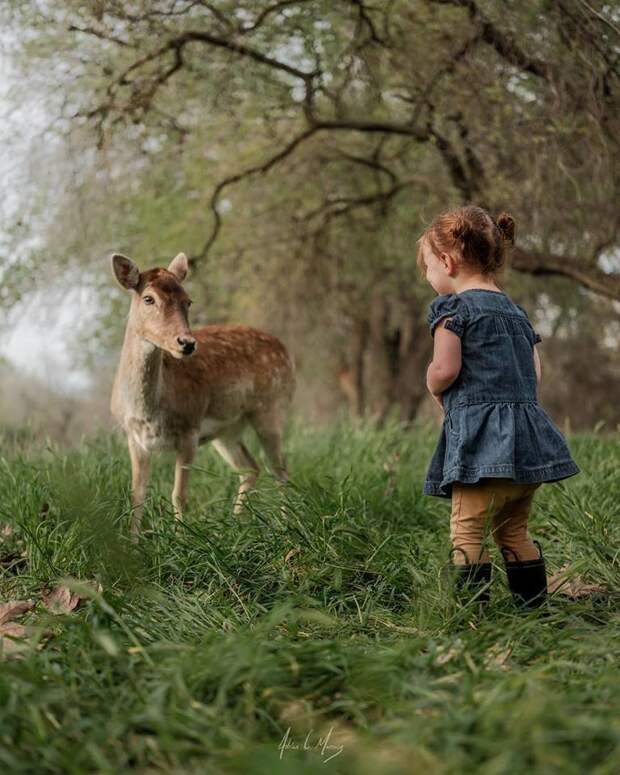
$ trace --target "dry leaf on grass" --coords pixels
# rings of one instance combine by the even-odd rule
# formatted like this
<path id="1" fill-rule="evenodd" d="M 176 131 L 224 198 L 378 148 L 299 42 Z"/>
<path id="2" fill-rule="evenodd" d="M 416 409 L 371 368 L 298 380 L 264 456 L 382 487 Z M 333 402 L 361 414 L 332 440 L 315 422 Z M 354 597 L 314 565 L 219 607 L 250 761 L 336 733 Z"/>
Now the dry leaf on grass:
<path id="1" fill-rule="evenodd" d="M 70 613 L 78 607 L 82 600 L 92 597 L 90 590 L 94 593 L 102 593 L 102 585 L 96 582 L 75 582 L 76 587 L 81 591 L 72 591 L 69 585 L 61 585 L 50 591 L 45 592 L 42 596 L 42 602 L 52 614 L 65 614 Z"/>
<path id="2" fill-rule="evenodd" d="M 605 591 L 605 587 L 599 585 L 586 583 L 581 577 L 577 576 L 570 577 L 570 570 L 569 566 L 564 566 L 557 572 L 548 578 L 548 592 L 551 594 L 558 593 L 566 595 L 572 599 L 577 599 L 590 596 L 597 593 Z"/>
<path id="3" fill-rule="evenodd" d="M 60 586 L 46 593 L 42 597 L 42 602 L 51 613 L 56 614 L 62 614 L 69 613 L 77 607 L 82 599 L 79 594 L 71 592 L 69 588 L 64 586 Z"/>
<path id="4" fill-rule="evenodd" d="M 287 563 L 302 551 L 298 548 L 291 548 L 287 553 L 284 559 L 285 562 Z"/>
<path id="5" fill-rule="evenodd" d="M 435 657 L 434 664 L 438 666 L 446 664 L 461 654 L 462 644 L 458 642 L 453 646 L 447 649 L 442 645 L 440 645 L 437 650 L 437 656 Z"/>
<path id="6" fill-rule="evenodd" d="M 35 646 L 39 649 L 43 647 L 44 643 L 52 634 L 47 630 L 41 631 L 34 627 L 26 626 L 13 622 L 8 622 L 0 626 L 0 659 L 5 658 L 18 658 L 31 649 L 33 644 L 30 639 L 34 636 L 39 637 Z"/>
<path id="7" fill-rule="evenodd" d="M 487 650 L 485 657 L 484 664 L 487 669 L 497 669 L 505 671 L 509 669 L 506 663 L 512 652 L 512 648 L 508 646 L 507 647 L 503 647 L 498 644 L 495 644 Z"/>
<path id="8" fill-rule="evenodd" d="M 28 645 L 25 640 L 27 636 L 26 628 L 22 625 L 13 622 L 0 625 L 0 654 L 2 657 L 15 655 L 28 649 Z"/>
<path id="9" fill-rule="evenodd" d="M 0 626 L 20 616 L 33 608 L 36 602 L 31 600 L 23 601 L 16 600 L 4 603 L 0 603 Z"/>
<path id="10" fill-rule="evenodd" d="M 49 637 L 49 633 L 39 633 L 36 628 L 19 624 L 12 620 L 31 610 L 35 606 L 35 601 L 30 600 L 26 601 L 11 601 L 0 604 L 0 659 L 20 656 L 32 648 L 29 638 L 34 635 Z M 37 647 L 43 646 L 40 639 Z"/>
<path id="11" fill-rule="evenodd" d="M 11 525 L 9 524 L 4 524 L 0 529 L 0 536 L 5 537 L 10 537 L 13 533 L 13 529 Z"/>

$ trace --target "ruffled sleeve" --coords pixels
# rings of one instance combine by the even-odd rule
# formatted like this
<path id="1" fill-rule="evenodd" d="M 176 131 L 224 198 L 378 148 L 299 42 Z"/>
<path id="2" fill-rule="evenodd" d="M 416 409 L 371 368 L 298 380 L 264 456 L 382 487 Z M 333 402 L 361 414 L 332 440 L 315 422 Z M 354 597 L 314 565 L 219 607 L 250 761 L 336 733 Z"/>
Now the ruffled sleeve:
<path id="1" fill-rule="evenodd" d="M 530 321 L 526 311 L 521 305 L 515 303 L 515 305 L 523 314 L 528 324 L 530 330 L 530 334 L 532 341 L 532 346 L 542 341 L 541 337 L 537 331 L 533 327 Z"/>
<path id="2" fill-rule="evenodd" d="M 445 324 L 445 328 L 451 331 L 460 337 L 463 335 L 466 323 L 466 308 L 462 299 L 456 294 L 449 294 L 436 297 L 429 308 L 427 319 L 431 335 L 434 336 L 435 330 L 438 324 L 445 318 L 451 318 Z"/>

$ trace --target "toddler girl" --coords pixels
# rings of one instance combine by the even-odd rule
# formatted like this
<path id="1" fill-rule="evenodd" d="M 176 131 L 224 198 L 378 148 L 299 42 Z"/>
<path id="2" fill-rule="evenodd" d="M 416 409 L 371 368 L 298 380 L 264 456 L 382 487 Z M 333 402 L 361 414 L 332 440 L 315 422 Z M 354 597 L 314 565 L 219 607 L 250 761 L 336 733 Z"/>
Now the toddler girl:
<path id="1" fill-rule="evenodd" d="M 560 480 L 578 473 L 563 436 L 536 400 L 541 374 L 540 359 L 535 347 L 541 338 L 533 329 L 523 308 L 513 302 L 496 284 L 495 274 L 504 262 L 506 248 L 514 242 L 514 220 L 504 212 L 495 221 L 483 208 L 467 206 L 439 215 L 419 239 L 418 264 L 438 296 L 429 307 L 428 321 L 434 340 L 433 359 L 427 370 L 427 388 L 445 412 L 441 437 L 430 464 L 424 486 L 424 494 L 452 498 L 450 532 L 458 585 L 471 587 L 480 601 L 487 599 L 492 567 L 483 544 L 487 522 L 505 560 L 509 586 L 516 601 L 532 606 L 540 605 L 547 592 L 545 566 L 541 551 L 528 535 L 527 520 L 534 493 L 540 483 Z"/>

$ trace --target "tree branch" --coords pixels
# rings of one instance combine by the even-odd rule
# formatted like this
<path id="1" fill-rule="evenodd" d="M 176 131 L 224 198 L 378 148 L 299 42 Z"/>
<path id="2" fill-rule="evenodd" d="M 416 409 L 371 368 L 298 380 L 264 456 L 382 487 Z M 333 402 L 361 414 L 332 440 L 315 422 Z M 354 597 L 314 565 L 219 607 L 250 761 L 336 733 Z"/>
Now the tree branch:
<path id="1" fill-rule="evenodd" d="M 476 182 L 470 178 L 453 145 L 448 139 L 440 134 L 432 125 L 429 129 L 430 134 L 445 163 L 454 186 L 460 191 L 464 200 L 467 201 L 474 199 L 478 189 Z"/>
<path id="2" fill-rule="evenodd" d="M 620 300 L 620 274 L 607 273 L 600 269 L 574 257 L 569 257 L 552 254 L 544 254 L 520 248 L 515 246 L 512 252 L 512 268 L 525 273 L 536 275 L 553 275 L 565 277 L 575 281 L 586 288 L 609 299 Z"/>
<path id="3" fill-rule="evenodd" d="M 264 21 L 272 14 L 277 13 L 290 6 L 297 5 L 304 3 L 313 2 L 313 0 L 280 0 L 262 11 L 251 25 L 245 26 L 240 28 L 240 34 L 246 34 L 254 31 L 263 24 Z"/>
<path id="4" fill-rule="evenodd" d="M 374 43 L 381 45 L 385 45 L 385 43 L 378 33 L 373 21 L 368 12 L 368 8 L 364 4 L 363 0 L 347 0 L 348 3 L 353 5 L 357 8 L 360 22 L 367 28 L 370 40 Z"/>
<path id="5" fill-rule="evenodd" d="M 382 163 L 373 154 L 373 158 L 369 158 L 347 153 L 341 150 L 339 157 L 356 164 L 368 167 L 374 171 L 383 173 L 389 177 L 390 181 L 394 184 L 398 181 L 397 177 L 393 171 Z"/>
<path id="6" fill-rule="evenodd" d="M 91 27 L 80 27 L 72 24 L 67 29 L 71 32 L 78 32 L 84 34 L 93 36 L 106 41 L 112 42 L 120 46 L 128 48 L 135 48 L 134 45 L 124 40 L 112 35 L 106 34 Z"/>
<path id="7" fill-rule="evenodd" d="M 445 5 L 451 5 L 466 9 L 469 13 L 470 17 L 479 24 L 482 39 L 494 48 L 501 57 L 511 64 L 520 69 L 531 73 L 545 80 L 549 80 L 552 72 L 552 66 L 542 60 L 529 56 L 523 52 L 514 40 L 503 33 L 486 17 L 478 7 L 475 0 L 432 0 L 432 2 Z"/>
<path id="8" fill-rule="evenodd" d="M 323 225 L 333 218 L 343 215 L 355 209 L 376 204 L 380 204 L 384 207 L 399 193 L 407 188 L 421 183 L 420 179 L 415 178 L 395 183 L 390 189 L 358 197 L 342 197 L 329 199 L 319 207 L 304 214 L 304 220 L 308 221 L 319 216 L 323 216 Z"/>
<path id="9" fill-rule="evenodd" d="M 315 119 L 312 124 L 316 129 L 341 131 L 345 130 L 372 133 L 387 133 L 405 136 L 412 137 L 421 142 L 427 142 L 430 138 L 430 131 L 417 128 L 408 123 L 402 124 L 392 122 L 372 121 L 365 121 L 352 119 L 334 120 L 321 120 Z"/>
<path id="10" fill-rule="evenodd" d="M 209 205 L 214 217 L 214 223 L 211 233 L 201 251 L 190 259 L 192 267 L 200 260 L 204 260 L 215 241 L 221 228 L 221 217 L 218 210 L 218 205 L 221 195 L 226 188 L 233 184 L 256 174 L 264 174 L 288 156 L 301 144 L 308 139 L 318 131 L 316 127 L 310 127 L 299 134 L 280 151 L 271 157 L 265 162 L 228 177 L 218 183 L 212 194 Z"/>
<path id="11" fill-rule="evenodd" d="M 130 65 L 123 73 L 118 80 L 118 84 L 124 84 L 129 74 L 144 65 L 161 57 L 170 51 L 180 50 L 190 43 L 195 42 L 202 42 L 218 48 L 222 48 L 253 60 L 306 82 L 315 77 L 316 73 L 301 70 L 287 63 L 269 56 L 251 47 L 233 40 L 221 37 L 205 31 L 189 30 L 176 37 L 171 39 L 164 45 Z"/>

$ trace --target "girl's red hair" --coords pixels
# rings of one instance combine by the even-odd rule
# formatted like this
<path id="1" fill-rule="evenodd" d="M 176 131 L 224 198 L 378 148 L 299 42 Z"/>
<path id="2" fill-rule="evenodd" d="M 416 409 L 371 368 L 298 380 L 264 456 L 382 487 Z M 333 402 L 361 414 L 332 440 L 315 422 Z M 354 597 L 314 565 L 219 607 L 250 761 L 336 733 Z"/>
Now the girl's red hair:
<path id="1" fill-rule="evenodd" d="M 484 208 L 468 205 L 439 214 L 424 232 L 418 241 L 418 250 L 417 263 L 421 270 L 425 271 L 422 248 L 425 241 L 437 256 L 442 252 L 450 253 L 464 263 L 480 269 L 484 275 L 497 272 L 504 263 L 507 250 L 514 243 L 515 227 L 514 218 L 504 211 L 495 220 Z"/>

